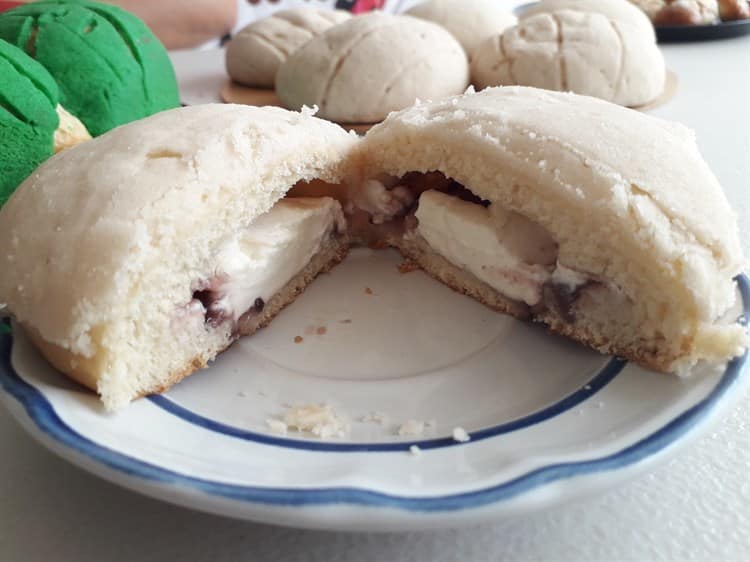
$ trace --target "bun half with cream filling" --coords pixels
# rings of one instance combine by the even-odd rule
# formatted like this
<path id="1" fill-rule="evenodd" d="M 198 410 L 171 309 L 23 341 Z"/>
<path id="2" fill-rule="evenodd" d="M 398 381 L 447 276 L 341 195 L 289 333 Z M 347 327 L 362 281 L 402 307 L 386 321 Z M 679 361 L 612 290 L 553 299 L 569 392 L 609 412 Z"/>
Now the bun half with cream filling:
<path id="1" fill-rule="evenodd" d="M 108 409 L 117 409 L 138 396 L 163 390 L 202 366 L 241 335 L 250 334 L 265 324 L 318 274 L 343 259 L 349 244 L 340 203 L 330 198 L 281 199 L 295 183 L 319 180 L 335 183 L 343 176 L 347 153 L 356 139 L 339 127 L 306 114 L 279 109 L 224 105 L 208 105 L 174 109 L 116 129 L 86 144 L 82 150 L 71 149 L 48 160 L 16 192 L 0 212 L 0 260 L 6 273 L 0 276 L 0 297 L 52 364 L 76 380 L 97 391 Z"/>
<path id="2" fill-rule="evenodd" d="M 742 326 L 717 322 L 735 301 L 735 277 L 744 267 L 735 218 L 718 182 L 699 153 L 691 130 L 594 98 L 521 87 L 503 87 L 419 105 L 390 115 L 386 121 L 372 129 L 358 148 L 358 187 L 353 196 L 353 217 L 366 211 L 374 222 L 387 226 L 387 240 L 436 278 L 498 310 L 535 321 L 605 353 L 616 354 L 661 371 L 681 371 L 701 360 L 723 360 L 741 353 L 748 340 Z"/>

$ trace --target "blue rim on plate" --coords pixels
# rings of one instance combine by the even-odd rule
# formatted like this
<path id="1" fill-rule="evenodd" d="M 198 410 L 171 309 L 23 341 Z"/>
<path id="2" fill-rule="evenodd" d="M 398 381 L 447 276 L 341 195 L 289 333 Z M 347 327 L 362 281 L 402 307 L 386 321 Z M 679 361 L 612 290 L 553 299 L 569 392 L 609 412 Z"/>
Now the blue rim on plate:
<path id="1" fill-rule="evenodd" d="M 750 34 L 750 18 L 745 20 L 725 21 L 712 24 L 694 25 L 665 25 L 655 26 L 655 29 L 658 42 L 662 43 L 685 42 L 691 42 L 732 38 Z"/>
<path id="2" fill-rule="evenodd" d="M 340 443 L 324 441 L 283 438 L 230 426 L 203 416 L 185 408 L 163 395 L 152 395 L 146 398 L 161 409 L 191 424 L 222 435 L 253 442 L 287 448 L 314 451 L 343 452 L 380 452 L 409 451 L 411 446 L 415 445 L 424 450 L 461 446 L 467 444 L 458 442 L 451 437 L 403 441 L 392 443 Z M 608 384 L 623 370 L 627 362 L 618 358 L 612 358 L 583 386 L 564 398 L 542 409 L 508 422 L 471 432 L 470 441 L 475 442 L 535 425 L 568 411 L 591 397 Z"/>
<path id="3" fill-rule="evenodd" d="M 614 453 L 593 460 L 553 464 L 533 470 L 514 479 L 494 486 L 456 494 L 426 497 L 410 497 L 351 487 L 308 488 L 259 487 L 228 484 L 190 476 L 154 465 L 102 446 L 77 432 L 64 422 L 44 395 L 37 389 L 20 378 L 13 368 L 10 360 L 12 341 L 11 334 L 1 334 L 0 339 L 0 386 L 21 405 L 36 428 L 48 437 L 76 453 L 127 476 L 164 484 L 236 501 L 279 506 L 293 506 L 347 504 L 374 507 L 384 507 L 413 512 L 442 512 L 473 508 L 507 500 L 552 482 L 593 473 L 623 468 L 650 457 L 675 442 L 709 414 L 746 371 L 748 353 L 729 362 L 725 371 L 712 391 L 702 400 L 643 439 Z M 750 316 L 750 279 L 743 275 L 736 278 L 743 303 L 743 312 L 738 321 L 745 326 Z"/>

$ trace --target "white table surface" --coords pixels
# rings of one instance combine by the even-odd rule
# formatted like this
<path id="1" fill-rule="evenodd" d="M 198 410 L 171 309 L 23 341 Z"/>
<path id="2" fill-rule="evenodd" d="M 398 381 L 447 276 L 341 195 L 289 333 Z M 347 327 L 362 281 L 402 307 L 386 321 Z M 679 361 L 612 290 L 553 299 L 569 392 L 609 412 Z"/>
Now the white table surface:
<path id="1" fill-rule="evenodd" d="M 750 395 L 690 447 L 648 474 L 604 495 L 525 518 L 466 529 L 402 534 L 363 534 L 329 533 L 279 528 L 225 519 L 168 505 L 115 487 L 63 462 L 31 440 L 0 407 L 0 561 L 90 562 L 109 561 L 202 561 L 277 560 L 281 561 L 456 560 L 750 560 Z M 682 122 L 696 130 L 700 147 L 739 213 L 744 249 L 750 251 L 750 37 L 708 43 L 664 47 L 667 65 L 681 77 L 677 98 L 653 113 Z M 224 73 L 221 52 L 174 53 L 184 101 L 191 103 L 216 101 Z"/>

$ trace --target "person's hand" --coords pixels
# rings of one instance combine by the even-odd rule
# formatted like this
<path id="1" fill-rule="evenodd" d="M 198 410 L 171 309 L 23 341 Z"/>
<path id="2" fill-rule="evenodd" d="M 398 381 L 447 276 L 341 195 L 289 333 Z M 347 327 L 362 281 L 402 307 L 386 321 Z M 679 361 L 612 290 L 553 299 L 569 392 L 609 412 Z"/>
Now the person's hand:
<path id="1" fill-rule="evenodd" d="M 236 0 L 192 0 L 188 2 L 180 0 L 163 0 L 156 2 L 152 0 L 108 0 L 107 3 L 113 4 L 131 12 L 143 20 L 168 49 L 176 49 L 196 47 L 212 39 L 221 37 L 231 31 L 237 18 L 237 7 Z"/>

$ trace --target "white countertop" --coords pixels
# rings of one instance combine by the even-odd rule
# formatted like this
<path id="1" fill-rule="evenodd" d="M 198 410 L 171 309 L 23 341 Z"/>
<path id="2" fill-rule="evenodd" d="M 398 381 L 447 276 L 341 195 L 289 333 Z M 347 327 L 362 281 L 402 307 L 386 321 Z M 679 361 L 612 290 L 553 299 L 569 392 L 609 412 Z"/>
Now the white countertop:
<path id="1" fill-rule="evenodd" d="M 31 440 L 1 407 L 0 417 L 0 561 L 191 561 L 284 560 L 334 561 L 403 560 L 750 560 L 750 396 L 745 396 L 738 406 L 703 437 L 649 474 L 598 497 L 520 519 L 468 529 L 400 534 L 350 534 L 292 530 L 224 519 L 161 503 L 115 487 L 63 462 Z M 739 213 L 744 249 L 750 255 L 750 37 L 708 43 L 664 46 L 668 67 L 680 76 L 678 96 L 654 114 L 683 122 L 696 130 L 701 149 Z M 221 52 L 209 51 L 197 53 L 175 53 L 174 58 L 185 102 L 216 101 L 224 74 Z"/>

